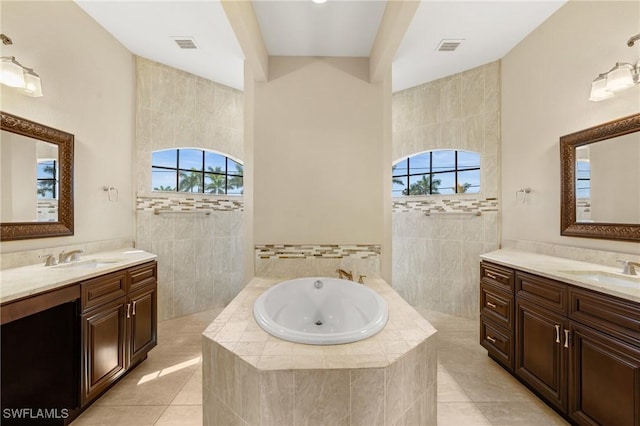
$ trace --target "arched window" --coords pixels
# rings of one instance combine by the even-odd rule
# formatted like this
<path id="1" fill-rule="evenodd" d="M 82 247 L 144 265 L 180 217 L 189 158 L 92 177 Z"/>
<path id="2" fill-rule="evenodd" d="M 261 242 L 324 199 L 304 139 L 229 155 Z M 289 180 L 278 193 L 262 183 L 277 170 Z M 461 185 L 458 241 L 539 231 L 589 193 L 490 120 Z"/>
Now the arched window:
<path id="1" fill-rule="evenodd" d="M 243 164 L 217 152 L 193 148 L 180 148 L 167 150 L 153 151 L 152 156 L 152 191 L 161 191 L 237 195 L 243 194 Z"/>
<path id="2" fill-rule="evenodd" d="M 392 174 L 393 178 L 392 191 L 392 196 L 468 193 L 478 193 L 480 189 L 480 154 L 476 152 L 457 150 L 432 150 L 413 155 L 400 161 L 393 165 Z"/>

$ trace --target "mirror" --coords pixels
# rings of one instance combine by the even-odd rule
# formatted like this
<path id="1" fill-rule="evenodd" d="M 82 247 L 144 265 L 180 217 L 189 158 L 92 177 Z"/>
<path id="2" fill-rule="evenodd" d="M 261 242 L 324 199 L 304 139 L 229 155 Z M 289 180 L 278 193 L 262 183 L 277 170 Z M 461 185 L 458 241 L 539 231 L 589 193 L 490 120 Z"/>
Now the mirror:
<path id="1" fill-rule="evenodd" d="M 0 111 L 0 162 L 1 166 L 0 197 L 1 202 L 0 215 L 0 241 L 14 240 L 73 235 L 73 163 L 74 135 Z"/>
<path id="2" fill-rule="evenodd" d="M 640 114 L 637 114 L 580 131 L 560 138 L 561 173 L 561 235 L 570 236 L 635 241 L 640 241 Z"/>

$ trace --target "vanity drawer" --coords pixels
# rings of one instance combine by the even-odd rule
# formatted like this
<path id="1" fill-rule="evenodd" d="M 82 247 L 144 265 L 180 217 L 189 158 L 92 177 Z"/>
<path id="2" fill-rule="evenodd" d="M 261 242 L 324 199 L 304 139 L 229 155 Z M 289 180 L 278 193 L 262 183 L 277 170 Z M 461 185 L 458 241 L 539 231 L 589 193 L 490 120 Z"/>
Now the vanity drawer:
<path id="1" fill-rule="evenodd" d="M 129 283 L 129 292 L 133 291 L 151 284 L 155 284 L 157 280 L 157 263 L 154 261 L 147 263 L 131 268 L 128 270 L 130 282 Z"/>
<path id="2" fill-rule="evenodd" d="M 119 297 L 125 296 L 127 292 L 126 270 L 123 270 L 95 278 L 87 281 L 81 282 L 81 307 L 83 312 L 108 302 Z"/>
<path id="3" fill-rule="evenodd" d="M 491 319 L 498 324 L 511 330 L 513 330 L 513 320 L 514 316 L 513 312 L 514 300 L 513 296 L 494 287 L 485 283 L 481 283 L 480 290 L 480 295 L 481 313 L 486 317 Z"/>
<path id="4" fill-rule="evenodd" d="M 501 364 L 510 371 L 513 371 L 514 359 L 514 347 L 513 334 L 499 326 L 497 326 L 489 319 L 481 314 L 480 323 L 480 344 L 487 349 L 489 356 Z"/>
<path id="5" fill-rule="evenodd" d="M 553 280 L 530 274 L 518 271 L 516 274 L 516 296 L 519 298 L 524 298 L 536 303 L 552 311 L 566 315 L 568 306 L 568 285 Z"/>
<path id="6" fill-rule="evenodd" d="M 640 304 L 635 304 L 631 302 L 621 300 L 610 296 L 572 287 L 569 289 L 570 299 L 570 318 L 574 320 L 611 334 L 636 346 L 640 346 Z"/>
<path id="7" fill-rule="evenodd" d="M 481 282 L 489 283 L 513 295 L 514 287 L 514 271 L 511 269 L 490 263 L 483 261 L 480 265 L 480 272 Z"/>

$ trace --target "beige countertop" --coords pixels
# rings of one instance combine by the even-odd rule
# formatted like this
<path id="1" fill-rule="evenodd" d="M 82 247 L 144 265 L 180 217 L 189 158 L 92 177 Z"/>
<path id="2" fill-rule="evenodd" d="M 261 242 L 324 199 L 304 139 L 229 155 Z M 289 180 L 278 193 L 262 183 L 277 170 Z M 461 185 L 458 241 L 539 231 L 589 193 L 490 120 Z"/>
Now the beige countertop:
<path id="1" fill-rule="evenodd" d="M 575 286 L 592 290 L 631 301 L 640 303 L 640 276 L 622 275 L 622 266 L 614 267 L 579 261 L 510 249 L 501 249 L 480 255 L 482 260 L 513 268 L 548 278 L 568 283 Z M 590 278 L 590 272 L 598 272 L 611 277 L 612 281 L 621 280 L 629 282 L 630 286 L 617 285 L 613 282 L 600 282 Z M 639 274 L 640 268 L 636 268 Z M 637 287 L 633 284 L 637 282 Z"/>
<path id="2" fill-rule="evenodd" d="M 59 288 L 98 276 L 147 262 L 155 259 L 157 255 L 133 248 L 127 248 L 112 251 L 81 255 L 78 261 L 46 267 L 43 263 L 16 268 L 7 269 L 0 271 L 0 303 L 5 303 Z"/>
<path id="3" fill-rule="evenodd" d="M 279 279 L 254 278 L 224 310 L 204 332 L 204 337 L 212 340 L 260 370 L 289 370 L 327 368 L 331 369 L 376 368 L 387 367 L 428 338 L 436 333 L 435 328 L 407 303 L 382 279 L 365 278 L 365 285 L 375 291 L 385 299 L 389 308 L 389 320 L 384 329 L 375 335 L 363 340 L 351 343 L 335 345 L 309 345 L 285 341 L 271 335 L 260 328 L 253 318 L 253 305 L 258 296 L 274 285 L 285 280 Z M 430 347 L 435 351 L 435 344 Z"/>

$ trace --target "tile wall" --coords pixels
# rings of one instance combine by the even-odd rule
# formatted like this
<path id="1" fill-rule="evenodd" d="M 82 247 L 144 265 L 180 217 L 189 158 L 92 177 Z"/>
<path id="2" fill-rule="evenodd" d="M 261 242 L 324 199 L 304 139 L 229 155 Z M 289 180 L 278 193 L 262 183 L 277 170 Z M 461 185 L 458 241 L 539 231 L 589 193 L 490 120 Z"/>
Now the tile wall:
<path id="1" fill-rule="evenodd" d="M 243 128 L 243 96 L 242 92 L 137 56 L 136 61 L 136 171 L 137 193 L 136 216 L 136 246 L 158 255 L 158 318 L 163 320 L 226 305 L 243 286 L 242 216 L 243 208 L 242 197 L 224 197 L 208 195 L 153 192 L 151 182 L 151 153 L 156 150 L 184 147 L 194 147 L 213 150 L 242 161 L 244 153 Z M 186 213 L 168 213 L 154 214 L 154 209 L 184 210 Z M 207 209 L 208 214 L 194 212 Z"/>
<path id="2" fill-rule="evenodd" d="M 376 244 L 370 245 L 300 245 L 275 244 L 271 245 L 259 245 L 255 246 L 256 276 L 272 278 L 289 278 L 311 276 L 322 276 L 337 277 L 336 269 L 340 268 L 353 274 L 354 280 L 358 280 L 358 276 L 375 277 L 380 277 L 380 258 L 381 246 Z"/>
<path id="3" fill-rule="evenodd" d="M 393 139 L 392 150 L 394 162 L 419 152 L 438 149 L 462 149 L 481 153 L 481 193 L 468 195 L 395 198 L 392 216 L 392 285 L 409 303 L 418 307 L 471 318 L 478 316 L 478 304 L 479 254 L 498 248 L 499 236 L 500 120 L 500 62 L 495 62 L 393 94 Z M 427 210 L 443 214 L 424 215 Z M 480 217 L 472 214 L 480 211 Z"/>

